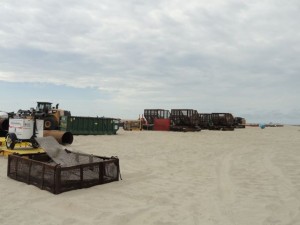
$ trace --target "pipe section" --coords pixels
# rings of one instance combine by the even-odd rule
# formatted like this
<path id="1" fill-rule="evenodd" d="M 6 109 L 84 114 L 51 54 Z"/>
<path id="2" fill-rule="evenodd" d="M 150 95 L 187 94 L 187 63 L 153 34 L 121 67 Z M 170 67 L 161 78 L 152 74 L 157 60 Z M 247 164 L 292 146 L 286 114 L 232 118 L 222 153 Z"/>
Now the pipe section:
<path id="1" fill-rule="evenodd" d="M 7 131 L 9 127 L 9 120 L 6 118 L 1 118 L 0 121 L 0 130 L 5 131 Z"/>
<path id="2" fill-rule="evenodd" d="M 57 140 L 59 144 L 65 145 L 68 144 L 72 144 L 73 140 L 73 134 L 71 132 L 67 132 L 58 130 L 44 130 L 43 135 L 44 133 L 44 137 L 48 136 L 52 136 Z"/>

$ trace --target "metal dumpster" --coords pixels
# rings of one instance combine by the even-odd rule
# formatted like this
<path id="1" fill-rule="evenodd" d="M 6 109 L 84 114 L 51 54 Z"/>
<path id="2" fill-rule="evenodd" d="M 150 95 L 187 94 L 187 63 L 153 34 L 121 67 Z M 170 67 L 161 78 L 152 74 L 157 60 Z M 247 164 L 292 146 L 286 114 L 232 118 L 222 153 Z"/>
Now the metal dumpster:
<path id="1" fill-rule="evenodd" d="M 100 117 L 90 117 L 68 116 L 63 116 L 61 119 L 60 126 L 60 130 L 65 131 L 71 132 L 74 135 L 106 135 L 116 134 L 119 128 L 119 119 Z"/>

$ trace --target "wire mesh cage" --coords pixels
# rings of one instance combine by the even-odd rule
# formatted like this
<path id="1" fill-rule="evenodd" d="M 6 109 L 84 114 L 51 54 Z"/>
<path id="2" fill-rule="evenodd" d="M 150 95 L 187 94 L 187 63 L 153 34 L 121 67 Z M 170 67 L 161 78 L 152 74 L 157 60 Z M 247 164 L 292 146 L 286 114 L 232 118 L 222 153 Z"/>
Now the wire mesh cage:
<path id="1" fill-rule="evenodd" d="M 39 187 L 41 189 L 46 190 L 52 193 L 57 194 L 67 191 L 84 188 L 107 183 L 119 180 L 120 174 L 119 159 L 116 157 L 106 157 L 91 155 L 80 153 L 76 153 L 66 150 L 71 157 L 77 160 L 77 164 L 70 166 L 63 166 L 54 162 L 46 153 L 42 153 L 29 156 L 13 154 L 8 156 L 8 163 L 7 176 L 16 180 Z"/>
<path id="2" fill-rule="evenodd" d="M 201 129 L 199 126 L 199 116 L 197 110 L 189 109 L 171 109 L 170 120 L 171 118 L 171 125 L 170 129 L 174 131 L 200 131 Z"/>
<path id="3" fill-rule="evenodd" d="M 149 124 L 154 124 L 154 120 L 157 119 L 166 119 L 170 117 L 170 112 L 168 110 L 160 109 L 144 109 L 144 116 L 148 123 Z"/>
<path id="4" fill-rule="evenodd" d="M 211 116 L 211 120 L 213 125 L 209 128 L 211 129 L 214 130 L 234 130 L 234 118 L 232 114 L 230 113 L 212 113 Z"/>
<path id="5" fill-rule="evenodd" d="M 169 110 L 159 109 L 144 109 L 144 118 L 145 118 L 147 123 L 143 125 L 143 129 L 146 130 L 153 130 L 154 128 L 155 120 L 160 119 L 169 119 L 170 115 L 170 114 Z"/>
<path id="6" fill-rule="evenodd" d="M 211 125 L 212 124 L 211 115 L 210 113 L 199 113 L 199 125 L 201 128 L 202 129 L 209 129 L 209 128 Z"/>

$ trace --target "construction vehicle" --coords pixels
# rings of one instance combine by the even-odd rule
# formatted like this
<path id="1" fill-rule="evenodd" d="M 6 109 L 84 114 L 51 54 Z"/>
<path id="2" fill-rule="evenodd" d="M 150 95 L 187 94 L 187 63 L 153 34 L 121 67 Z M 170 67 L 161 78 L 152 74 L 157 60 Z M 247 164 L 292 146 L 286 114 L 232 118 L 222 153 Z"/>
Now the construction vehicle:
<path id="1" fill-rule="evenodd" d="M 69 111 L 63 110 L 58 108 L 59 103 L 58 105 L 57 103 L 55 107 L 52 107 L 52 103 L 50 102 L 37 102 L 37 105 L 35 113 L 36 118 L 43 119 L 44 121 L 44 129 L 47 130 L 57 130 L 59 129 L 60 121 L 62 116 L 71 116 L 71 112 Z"/>

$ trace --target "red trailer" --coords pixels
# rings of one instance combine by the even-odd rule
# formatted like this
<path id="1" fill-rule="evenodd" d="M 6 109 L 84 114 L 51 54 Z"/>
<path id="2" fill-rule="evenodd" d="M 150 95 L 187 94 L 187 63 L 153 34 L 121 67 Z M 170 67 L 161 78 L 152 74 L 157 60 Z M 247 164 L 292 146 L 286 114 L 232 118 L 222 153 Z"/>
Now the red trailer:
<path id="1" fill-rule="evenodd" d="M 169 131 L 170 129 L 170 119 L 161 119 L 155 118 L 154 121 L 154 126 L 153 130 L 158 131 Z"/>

